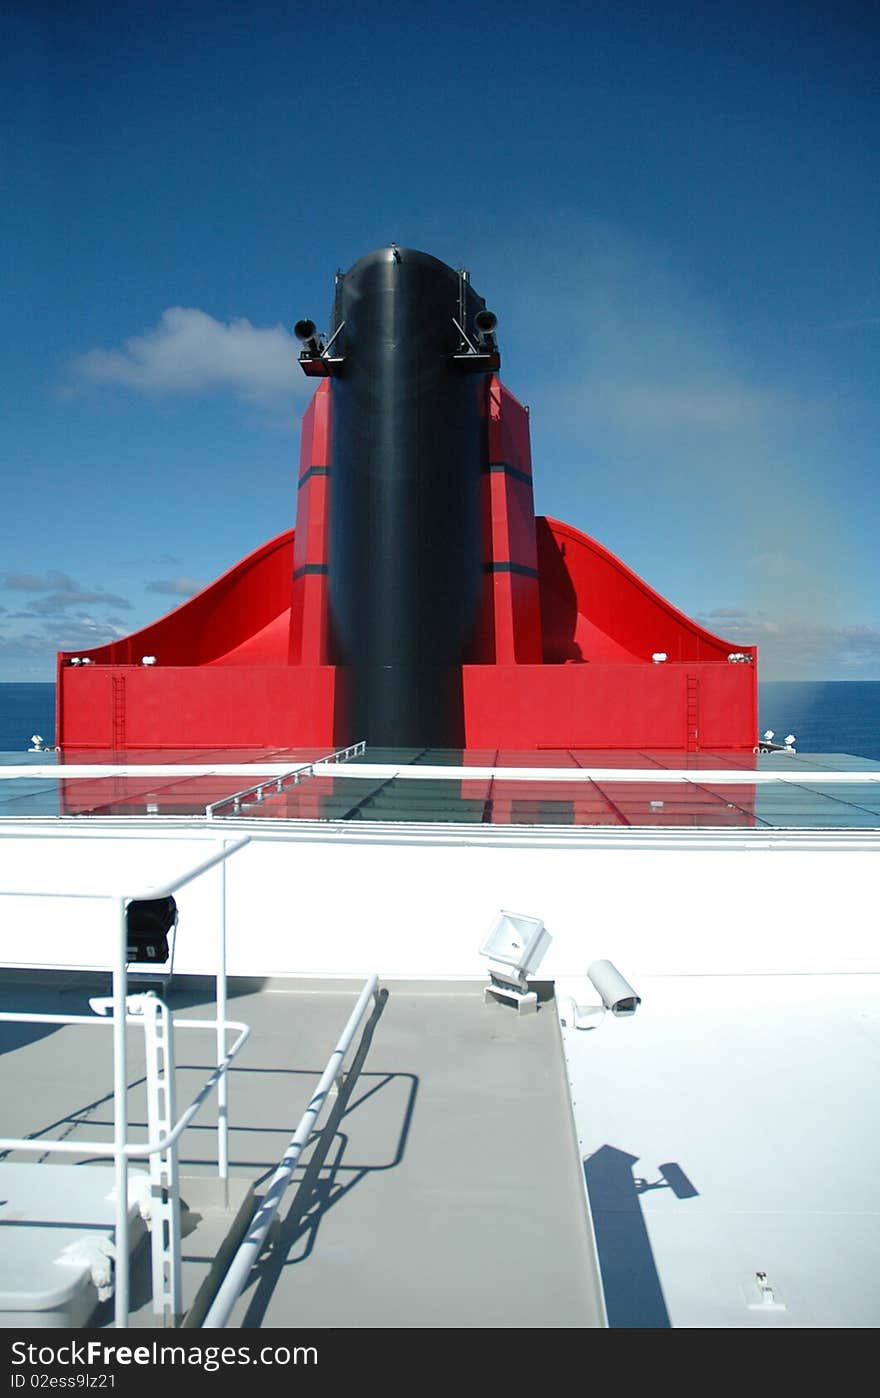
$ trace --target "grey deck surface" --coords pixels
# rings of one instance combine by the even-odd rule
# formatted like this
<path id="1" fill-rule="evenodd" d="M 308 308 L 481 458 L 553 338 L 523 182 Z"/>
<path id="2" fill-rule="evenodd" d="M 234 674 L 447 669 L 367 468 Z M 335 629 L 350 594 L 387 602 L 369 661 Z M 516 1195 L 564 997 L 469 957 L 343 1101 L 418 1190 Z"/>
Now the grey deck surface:
<path id="1" fill-rule="evenodd" d="M 395 990 L 392 983 L 359 1076 L 341 1103 L 324 1162 L 313 1162 L 308 1189 L 287 1191 L 274 1248 L 259 1265 L 233 1316 L 232 1325 L 367 1327 L 582 1327 L 600 1324 L 599 1289 L 567 1094 L 558 1026 L 552 1003 L 526 1018 L 499 1004 L 484 1006 L 477 988 L 434 987 L 425 991 Z M 355 993 L 333 987 L 318 994 L 250 983 L 233 986 L 228 1015 L 252 1024 L 253 1034 L 230 1078 L 230 1153 L 233 1173 L 258 1185 L 272 1175 L 353 1006 Z M 74 1027 L 53 1029 L 0 1024 L 0 1131 L 110 1140 L 112 1134 L 112 1075 L 109 1031 Z M 0 979 L 1 1007 L 82 1012 L 95 984 L 71 975 L 51 986 L 13 975 Z M 180 1030 L 177 1040 L 179 1111 L 205 1078 L 213 1056 L 213 1035 Z M 181 1140 L 181 1175 L 206 1174 L 216 1156 L 215 1114 L 210 1102 Z M 129 1075 L 132 1137 L 144 1135 L 143 1055 L 138 1032 L 130 1031 Z M 209 1266 L 216 1243 L 197 1228 L 182 1244 L 190 1291 Z M 175 1013 L 195 1018 L 211 1013 L 211 997 L 181 978 L 169 998 Z M 310 1172 L 307 1155 L 297 1181 Z M 132 1323 L 149 1321 L 146 1307 Z"/>

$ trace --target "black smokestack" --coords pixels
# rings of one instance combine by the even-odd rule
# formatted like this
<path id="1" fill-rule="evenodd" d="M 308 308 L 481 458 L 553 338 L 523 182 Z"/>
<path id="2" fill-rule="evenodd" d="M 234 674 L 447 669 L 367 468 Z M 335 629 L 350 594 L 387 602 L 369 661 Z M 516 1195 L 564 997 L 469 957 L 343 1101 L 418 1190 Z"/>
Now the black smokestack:
<path id="1" fill-rule="evenodd" d="M 335 663 L 349 667 L 351 678 L 351 736 L 378 746 L 456 747 L 464 744 L 461 671 L 480 605 L 482 564 L 480 476 L 487 456 L 484 409 L 487 362 L 473 318 L 486 307 L 463 275 L 427 254 L 393 246 L 363 257 L 338 281 L 332 334 L 340 330 L 331 352 L 342 360 L 332 380 L 329 592 Z"/>

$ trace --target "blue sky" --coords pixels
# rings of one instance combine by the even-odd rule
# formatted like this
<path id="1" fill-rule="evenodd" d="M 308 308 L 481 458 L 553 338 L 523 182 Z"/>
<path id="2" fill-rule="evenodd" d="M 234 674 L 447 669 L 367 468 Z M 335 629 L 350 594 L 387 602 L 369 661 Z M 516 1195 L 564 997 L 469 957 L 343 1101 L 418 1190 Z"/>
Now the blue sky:
<path id="1" fill-rule="evenodd" d="M 3 335 L 0 339 L 4 536 L 0 559 L 0 680 L 51 680 L 56 648 L 84 648 L 145 625 L 294 521 L 298 426 L 310 389 L 298 370 L 290 326 L 304 314 L 327 324 L 335 269 L 392 240 L 464 266 L 498 316 L 505 383 L 530 407 L 537 508 L 596 536 L 674 603 L 734 642 L 760 645 L 762 678 L 880 678 L 880 584 L 877 369 L 880 358 L 878 13 L 875 6 L 816 4 L 477 4 L 457 10 L 438 4 L 167 3 L 11 2 L 0 9 Z"/>

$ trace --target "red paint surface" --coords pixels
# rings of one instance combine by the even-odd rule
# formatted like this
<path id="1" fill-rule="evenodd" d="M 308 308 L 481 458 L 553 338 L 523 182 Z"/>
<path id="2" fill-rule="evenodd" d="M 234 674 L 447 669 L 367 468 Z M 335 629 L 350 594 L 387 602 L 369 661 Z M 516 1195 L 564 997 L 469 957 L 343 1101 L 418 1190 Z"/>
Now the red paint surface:
<path id="1" fill-rule="evenodd" d="M 490 613 L 483 623 L 482 634 L 491 637 L 491 647 L 483 658 L 498 664 L 540 663 L 542 650 L 539 584 L 535 574 L 538 567 L 528 424 L 528 413 L 494 376 L 489 380 L 487 396 L 488 460 L 483 494 L 485 563 L 488 581 L 484 590 L 484 607 Z M 513 571 L 491 571 L 494 564 L 514 565 Z"/>
<path id="2" fill-rule="evenodd" d="M 92 666 L 65 674 L 63 712 L 64 747 L 85 751 L 92 749 L 111 751 L 178 749 L 253 749 L 258 751 L 287 747 L 319 747 L 325 753 L 335 745 L 333 729 L 337 672 L 334 667 L 296 667 L 280 665 L 212 667 L 142 666 Z"/>
<path id="3" fill-rule="evenodd" d="M 512 749 L 561 748 L 708 751 L 751 749 L 756 740 L 757 715 L 753 667 L 710 663 L 647 665 L 596 664 L 516 666 L 465 666 L 463 672 L 467 748 L 505 747 Z M 698 681 L 698 708 L 695 725 L 689 722 L 688 678 Z"/>
<path id="4" fill-rule="evenodd" d="M 486 384 L 483 561 L 486 568 L 482 610 L 470 655 L 462 673 L 467 747 L 485 751 L 563 748 L 707 752 L 751 750 L 757 735 L 757 665 L 728 663 L 729 652 L 745 649 L 711 634 L 667 602 L 602 545 L 567 525 L 534 516 L 527 412 L 493 375 Z M 79 655 L 93 664 L 73 667 L 66 652 L 58 656 L 57 727 L 58 743 L 66 753 L 217 749 L 265 751 L 286 747 L 328 749 L 360 737 L 348 731 L 347 672 L 331 665 L 328 596 L 331 423 L 329 384 L 322 381 L 303 420 L 295 528 L 264 545 L 169 615 L 123 640 Z M 667 664 L 651 663 L 654 652 L 666 652 Z M 156 655 L 156 666 L 141 666 L 144 655 Z"/>
<path id="5" fill-rule="evenodd" d="M 325 379 L 318 388 L 304 417 L 302 431 L 290 616 L 290 641 L 288 659 L 291 665 L 326 665 L 329 659 L 328 575 L 305 570 L 326 567 L 328 562 L 329 501 L 330 471 L 330 384 Z"/>

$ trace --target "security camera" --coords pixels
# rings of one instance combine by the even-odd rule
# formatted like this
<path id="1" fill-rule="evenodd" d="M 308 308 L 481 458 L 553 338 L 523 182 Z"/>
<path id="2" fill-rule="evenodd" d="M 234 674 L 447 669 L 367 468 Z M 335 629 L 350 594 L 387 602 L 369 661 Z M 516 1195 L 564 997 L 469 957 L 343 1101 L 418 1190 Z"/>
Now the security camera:
<path id="1" fill-rule="evenodd" d="M 588 967 L 587 976 L 600 996 L 605 1007 L 618 1017 L 634 1015 L 642 999 L 609 960 L 597 960 Z"/>

